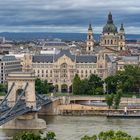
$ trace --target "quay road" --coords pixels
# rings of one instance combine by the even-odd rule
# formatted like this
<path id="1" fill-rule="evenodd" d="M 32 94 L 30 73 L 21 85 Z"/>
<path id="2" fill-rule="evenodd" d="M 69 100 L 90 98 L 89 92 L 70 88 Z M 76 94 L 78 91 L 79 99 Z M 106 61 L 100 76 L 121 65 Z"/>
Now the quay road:
<path id="1" fill-rule="evenodd" d="M 68 97 L 71 102 L 74 101 L 72 102 L 79 101 L 100 101 L 104 102 L 105 101 L 105 97 L 101 96 L 68 96 Z M 121 103 L 124 104 L 140 104 L 140 98 L 130 98 L 122 97 L 121 99 Z"/>
<path id="2" fill-rule="evenodd" d="M 65 96 L 65 99 L 68 100 L 69 103 L 76 103 L 85 102 L 94 101 L 97 102 L 95 101 L 100 102 L 105 102 L 105 97 L 103 96 Z M 121 104 L 139 104 L 140 106 L 140 98 L 130 98 L 122 97 L 121 100 Z M 4 97 L 5 96 L 0 96 L 0 103 Z M 63 97 L 59 97 L 62 99 L 63 99 Z M 59 98 L 58 96 L 57 100 Z"/>

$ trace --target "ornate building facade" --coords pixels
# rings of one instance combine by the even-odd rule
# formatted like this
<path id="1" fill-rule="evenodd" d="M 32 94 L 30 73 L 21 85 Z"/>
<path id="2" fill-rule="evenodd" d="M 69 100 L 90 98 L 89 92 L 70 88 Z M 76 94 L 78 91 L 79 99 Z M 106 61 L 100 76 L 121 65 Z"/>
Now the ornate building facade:
<path id="1" fill-rule="evenodd" d="M 105 53 L 100 53 L 97 55 L 76 55 L 72 54 L 69 50 L 62 50 L 57 54 L 53 55 L 49 55 L 45 54 L 46 55 L 41 55 L 25 56 L 26 57 L 24 65 L 27 66 L 27 65 L 31 66 L 32 66 L 32 68 L 35 73 L 36 77 L 37 77 L 43 80 L 47 79 L 48 82 L 53 84 L 56 88 L 57 91 L 61 92 L 68 92 L 72 91 L 72 82 L 74 77 L 76 73 L 80 76 L 81 79 L 88 78 L 91 74 L 95 74 L 100 76 L 100 77 L 104 79 L 105 78 L 108 76 L 108 66 L 109 62 Z M 30 61 L 30 65 L 29 63 Z"/>
<path id="2" fill-rule="evenodd" d="M 121 50 L 125 50 L 125 33 L 124 28 L 122 23 L 121 25 L 121 27 L 118 33 L 118 30 L 113 21 L 113 20 L 112 16 L 111 11 L 108 16 L 107 24 L 103 27 L 103 31 L 100 39 L 100 45 L 106 47 L 116 50 L 120 51 Z"/>

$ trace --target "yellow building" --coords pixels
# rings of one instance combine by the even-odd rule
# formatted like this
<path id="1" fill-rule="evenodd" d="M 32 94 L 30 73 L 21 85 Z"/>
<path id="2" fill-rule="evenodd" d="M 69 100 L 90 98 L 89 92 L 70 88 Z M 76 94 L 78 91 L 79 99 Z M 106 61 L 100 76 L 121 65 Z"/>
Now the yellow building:
<path id="1" fill-rule="evenodd" d="M 46 54 L 33 55 L 32 57 L 28 54 L 30 56 L 25 55 L 25 59 L 23 69 L 26 65 L 30 70 L 32 68 L 35 73 L 35 76 L 43 80 L 45 80 L 45 79 L 50 83 L 51 83 L 56 87 L 57 91 L 68 92 L 72 91 L 72 82 L 74 77 L 76 73 L 80 76 L 81 79 L 88 78 L 91 74 L 95 74 L 99 76 L 104 79 L 105 78 L 108 76 L 108 64 L 110 64 L 110 60 L 107 59 L 107 55 L 102 51 L 98 54 L 96 55 L 92 54 L 88 55 L 75 55 L 70 52 L 70 50 L 61 50 L 59 53 L 50 55 Z"/>

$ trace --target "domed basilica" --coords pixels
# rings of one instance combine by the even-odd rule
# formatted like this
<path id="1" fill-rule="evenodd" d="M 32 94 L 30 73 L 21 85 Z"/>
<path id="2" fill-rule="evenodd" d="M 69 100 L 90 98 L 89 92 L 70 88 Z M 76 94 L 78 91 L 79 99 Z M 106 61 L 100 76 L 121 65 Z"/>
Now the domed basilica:
<path id="1" fill-rule="evenodd" d="M 101 33 L 100 40 L 100 46 L 103 47 L 117 51 L 125 50 L 126 49 L 125 46 L 125 31 L 122 23 L 121 26 L 119 30 L 119 32 L 113 21 L 113 20 L 111 12 L 108 14 L 108 19 L 106 24 L 103 28 L 102 35 Z M 88 31 L 87 40 L 87 44 L 86 51 L 88 52 L 92 52 L 90 51 L 94 50 L 94 43 L 95 45 L 94 40 L 92 34 L 92 28 L 90 24 Z"/>
<path id="2" fill-rule="evenodd" d="M 111 11 L 108 16 L 107 24 L 103 27 L 103 31 L 101 36 L 100 43 L 101 46 L 110 47 L 115 50 L 125 50 L 125 34 L 123 25 L 122 23 L 119 31 L 119 33 L 117 29 L 117 28 L 113 22 Z"/>

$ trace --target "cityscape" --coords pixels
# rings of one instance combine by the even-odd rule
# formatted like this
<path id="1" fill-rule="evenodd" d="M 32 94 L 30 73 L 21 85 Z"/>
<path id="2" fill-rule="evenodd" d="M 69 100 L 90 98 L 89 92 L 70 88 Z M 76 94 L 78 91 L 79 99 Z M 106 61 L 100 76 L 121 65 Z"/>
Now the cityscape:
<path id="1" fill-rule="evenodd" d="M 41 1 L 30 1 L 24 0 L 21 2 L 14 0 L 15 5 L 8 0 L 2 3 L 0 14 L 1 23 L 0 24 L 0 139 L 5 140 L 28 140 L 32 139 L 37 140 L 119 140 L 140 140 L 139 126 L 140 118 L 140 41 L 139 10 L 140 2 L 136 0 L 134 4 L 129 0 L 123 2 L 119 0 L 117 2 L 113 0 L 105 4 L 103 0 L 99 2 L 95 0 L 81 0 L 67 2 L 62 0 L 63 2 L 55 0 L 51 2 Z M 8 9 L 2 9 L 7 6 Z"/>

